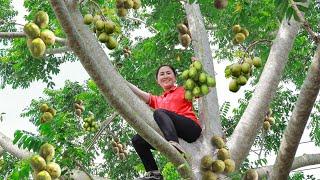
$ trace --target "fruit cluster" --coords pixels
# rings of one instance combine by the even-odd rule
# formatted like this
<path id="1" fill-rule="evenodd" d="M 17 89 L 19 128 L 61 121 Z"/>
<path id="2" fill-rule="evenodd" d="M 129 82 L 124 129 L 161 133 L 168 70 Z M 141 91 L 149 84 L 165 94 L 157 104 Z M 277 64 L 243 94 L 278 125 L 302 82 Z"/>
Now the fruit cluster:
<path id="1" fill-rule="evenodd" d="M 258 57 L 254 57 L 253 59 L 249 58 L 245 58 L 242 63 L 235 63 L 226 67 L 225 72 L 225 74 L 227 78 L 231 76 L 233 78 L 232 79 L 229 84 L 229 90 L 232 92 L 237 92 L 240 88 L 240 87 L 245 85 L 251 75 L 252 71 L 252 66 L 257 67 L 261 67 L 262 63 L 261 64 L 261 59 Z"/>
<path id="2" fill-rule="evenodd" d="M 96 35 L 96 36 L 100 42 L 105 44 L 107 48 L 111 50 L 117 47 L 118 46 L 118 42 L 117 41 L 112 35 L 115 31 L 116 26 L 114 22 L 110 20 L 102 20 L 101 16 L 100 15 L 96 15 L 94 16 L 90 14 L 86 14 L 83 19 L 84 24 L 89 25 L 93 24 L 93 28 L 92 30 Z"/>
<path id="3" fill-rule="evenodd" d="M 191 42 L 191 35 L 190 31 L 188 27 L 188 22 L 186 18 L 182 23 L 180 23 L 177 25 L 177 29 L 179 33 L 179 40 L 182 45 L 183 46 L 187 49 Z"/>
<path id="4" fill-rule="evenodd" d="M 80 117 L 84 111 L 85 109 L 83 103 L 83 101 L 82 100 L 78 100 L 74 103 L 74 107 L 76 115 Z"/>
<path id="5" fill-rule="evenodd" d="M 190 66 L 189 69 L 183 71 L 181 75 L 181 77 L 185 80 L 184 84 L 185 92 L 185 100 L 186 98 L 189 102 L 190 101 L 195 97 L 197 98 L 208 94 L 210 91 L 209 87 L 214 87 L 216 83 L 214 78 L 212 77 L 203 70 L 203 66 L 201 62 L 199 60 L 195 60 Z"/>
<path id="6" fill-rule="evenodd" d="M 141 1 L 139 0 L 116 0 L 117 13 L 119 17 L 125 17 L 127 14 L 129 9 L 133 9 L 136 10 L 140 8 L 141 6 Z"/>
<path id="7" fill-rule="evenodd" d="M 263 125 L 264 130 L 266 131 L 270 130 L 271 124 L 272 126 L 275 122 L 275 120 L 272 116 L 272 111 L 273 110 L 269 109 L 265 117 Z"/>
<path id="8" fill-rule="evenodd" d="M 55 41 L 55 36 L 53 32 L 48 29 L 46 29 L 48 25 L 49 21 L 49 17 L 47 13 L 43 11 L 38 11 L 40 12 L 37 12 L 34 18 L 33 22 L 28 22 L 30 23 L 25 24 L 23 29 L 25 33 L 27 36 L 27 46 L 33 57 L 38 58 L 42 58 L 46 50 L 46 46 L 54 45 Z"/>
<path id="9" fill-rule="evenodd" d="M 98 130 L 99 126 L 95 119 L 94 115 L 92 114 L 90 115 L 88 115 L 90 116 L 84 119 L 84 123 L 83 128 L 86 130 L 84 131 L 92 132 L 96 132 Z"/>
<path id="10" fill-rule="evenodd" d="M 132 53 L 128 46 L 127 46 L 123 48 L 123 52 L 125 57 L 128 58 L 131 54 Z"/>
<path id="11" fill-rule="evenodd" d="M 53 119 L 53 118 L 56 114 L 56 110 L 54 108 L 50 107 L 45 103 L 43 104 L 41 104 L 39 108 L 40 111 L 43 112 L 42 117 L 41 115 L 40 121 L 41 123 L 45 123 L 48 122 Z"/>
<path id="12" fill-rule="evenodd" d="M 113 151 L 114 151 L 121 160 L 124 160 L 128 155 L 128 151 L 126 150 L 126 146 L 120 142 L 119 138 L 113 138 L 115 139 L 111 142 Z"/>
<path id="13" fill-rule="evenodd" d="M 48 143 L 44 143 L 40 148 L 39 155 L 35 155 L 31 157 L 30 163 L 33 170 L 33 175 L 34 179 L 38 180 L 42 179 L 49 180 L 59 178 L 61 174 L 61 170 L 60 165 L 56 163 L 50 161 L 54 158 L 55 151 L 54 147 L 50 144 Z"/>
<path id="14" fill-rule="evenodd" d="M 232 31 L 236 34 L 235 35 L 233 39 L 233 43 L 235 44 L 239 44 L 243 42 L 249 35 L 249 31 L 245 28 L 243 28 L 239 25 L 235 25 L 232 27 Z"/>
<path id="15" fill-rule="evenodd" d="M 212 145 L 216 147 L 218 149 L 217 156 L 218 159 L 214 160 L 214 159 L 211 155 L 207 155 L 205 156 L 201 159 L 201 163 L 202 179 L 205 180 L 217 179 L 217 173 L 230 173 L 234 172 L 235 168 L 235 162 L 231 159 L 230 158 L 230 154 L 228 150 L 226 148 L 224 141 L 221 137 L 214 135 L 211 139 L 211 141 Z"/>

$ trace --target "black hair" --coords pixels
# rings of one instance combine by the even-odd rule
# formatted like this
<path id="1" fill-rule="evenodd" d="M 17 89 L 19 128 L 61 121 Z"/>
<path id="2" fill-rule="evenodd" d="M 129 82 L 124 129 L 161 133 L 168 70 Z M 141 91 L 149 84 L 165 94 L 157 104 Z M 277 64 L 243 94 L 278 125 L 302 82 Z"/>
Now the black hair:
<path id="1" fill-rule="evenodd" d="M 157 70 L 155 75 L 156 79 L 157 79 L 160 68 L 167 66 L 168 67 L 172 70 L 176 78 L 177 74 L 177 73 L 175 69 L 175 68 L 170 65 L 165 64 L 160 66 L 159 66 Z"/>

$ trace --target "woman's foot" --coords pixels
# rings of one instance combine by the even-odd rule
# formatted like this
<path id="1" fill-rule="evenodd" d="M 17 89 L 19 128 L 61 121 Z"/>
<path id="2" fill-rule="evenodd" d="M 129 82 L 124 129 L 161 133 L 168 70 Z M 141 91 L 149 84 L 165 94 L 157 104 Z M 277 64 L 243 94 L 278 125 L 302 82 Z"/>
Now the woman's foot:
<path id="1" fill-rule="evenodd" d="M 136 180 L 163 180 L 163 176 L 161 174 L 159 170 L 156 170 L 152 171 L 147 172 L 147 174 L 143 177 L 135 179 Z"/>

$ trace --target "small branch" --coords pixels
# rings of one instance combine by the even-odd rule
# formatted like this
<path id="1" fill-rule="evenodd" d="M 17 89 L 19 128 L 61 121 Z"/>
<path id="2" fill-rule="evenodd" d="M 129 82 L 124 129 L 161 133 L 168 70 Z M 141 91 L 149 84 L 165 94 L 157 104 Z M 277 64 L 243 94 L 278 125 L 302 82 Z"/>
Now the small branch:
<path id="1" fill-rule="evenodd" d="M 75 160 L 76 165 L 86 174 L 87 174 L 87 176 L 91 179 L 89 180 L 94 180 L 94 179 L 82 164 L 77 160 Z"/>
<path id="2" fill-rule="evenodd" d="M 154 27 L 150 26 L 145 22 L 142 20 L 138 18 L 130 17 L 126 17 L 126 19 L 137 21 L 143 24 L 147 27 L 154 31 L 155 33 L 159 33 L 158 32 Z"/>
<path id="3" fill-rule="evenodd" d="M 62 47 L 51 49 L 47 49 L 45 53 L 46 54 L 58 54 L 66 52 L 71 51 L 71 49 L 69 47 L 65 46 L 63 47 Z"/>
<path id="4" fill-rule="evenodd" d="M 118 114 L 119 116 L 118 112 L 114 112 L 113 114 L 104 121 L 101 123 L 101 127 L 97 133 L 95 135 L 90 143 L 87 147 L 85 151 L 88 152 L 90 148 L 94 145 L 95 141 L 100 137 L 102 133 L 112 121 L 112 119 L 113 121 Z"/>
<path id="5" fill-rule="evenodd" d="M 9 39 L 18 38 L 25 38 L 26 36 L 27 35 L 23 32 L 0 32 L 0 39 L 4 39 L 5 38 Z M 65 44 L 67 44 L 67 40 L 63 38 L 57 37 L 55 39 L 56 43 L 57 42 L 61 44 L 67 45 Z"/>
<path id="6" fill-rule="evenodd" d="M 305 29 L 309 34 L 313 40 L 317 43 L 319 43 L 320 41 L 320 36 L 319 36 L 312 30 L 310 25 L 308 21 L 304 18 L 304 16 L 298 8 L 296 2 L 295 2 L 292 0 L 290 0 L 290 2 L 292 6 L 292 7 L 296 13 L 297 16 L 299 20 L 303 25 L 303 26 Z"/>

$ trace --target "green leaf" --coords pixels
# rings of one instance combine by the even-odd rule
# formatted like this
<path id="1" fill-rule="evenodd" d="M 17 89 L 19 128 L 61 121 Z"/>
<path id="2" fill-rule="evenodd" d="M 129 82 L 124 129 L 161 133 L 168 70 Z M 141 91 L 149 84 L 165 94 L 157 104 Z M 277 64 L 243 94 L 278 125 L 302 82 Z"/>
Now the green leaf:
<path id="1" fill-rule="evenodd" d="M 14 136 L 13 144 L 16 144 L 19 140 L 23 134 L 20 130 L 16 130 L 18 131 L 15 131 Z"/>

